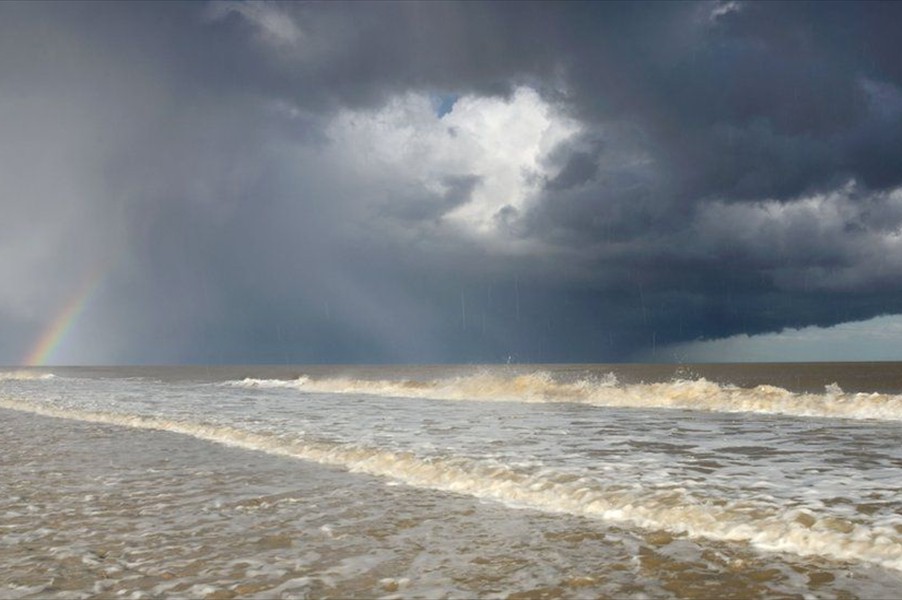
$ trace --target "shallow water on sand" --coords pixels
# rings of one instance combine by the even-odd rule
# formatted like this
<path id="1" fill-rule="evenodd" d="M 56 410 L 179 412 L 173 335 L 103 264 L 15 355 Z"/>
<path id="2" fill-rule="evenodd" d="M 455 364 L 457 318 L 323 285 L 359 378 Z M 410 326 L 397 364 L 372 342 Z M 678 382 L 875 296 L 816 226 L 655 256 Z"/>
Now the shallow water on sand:
<path id="1" fill-rule="evenodd" d="M 172 371 L 167 374 L 85 371 L 7 376 L 0 387 L 0 463 L 4 475 L 0 503 L 0 596 L 5 597 L 506 597 L 895 597 L 902 586 L 900 421 L 889 414 L 894 396 L 860 398 L 882 410 L 882 418 L 808 416 L 770 410 L 775 401 L 805 403 L 809 412 L 854 401 L 855 393 L 836 389 L 813 392 L 737 389 L 705 380 L 634 383 L 564 373 L 425 370 L 282 374 L 244 368 L 223 373 Z"/>

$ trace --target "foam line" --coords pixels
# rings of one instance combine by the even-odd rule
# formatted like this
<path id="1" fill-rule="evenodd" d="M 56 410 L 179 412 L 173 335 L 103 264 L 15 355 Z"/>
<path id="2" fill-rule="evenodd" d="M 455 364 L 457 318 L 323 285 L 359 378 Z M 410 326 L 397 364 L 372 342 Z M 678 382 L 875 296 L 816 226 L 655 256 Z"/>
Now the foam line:
<path id="1" fill-rule="evenodd" d="M 230 427 L 116 413 L 78 411 L 38 405 L 7 398 L 0 398 L 0 407 L 47 416 L 136 428 L 168 431 L 222 444 L 346 468 L 350 471 L 391 478 L 412 486 L 458 493 L 548 512 L 560 512 L 596 518 L 614 524 L 669 531 L 694 537 L 747 543 L 764 550 L 819 556 L 839 560 L 862 561 L 902 571 L 902 544 L 897 525 L 868 525 L 828 515 L 813 515 L 805 511 L 749 501 L 699 502 L 679 487 L 655 488 L 606 484 L 596 479 L 546 471 L 529 475 L 502 463 L 455 457 L 425 459 L 409 452 L 396 452 L 363 446 L 296 441 Z"/>
<path id="2" fill-rule="evenodd" d="M 607 407 L 662 408 L 724 412 L 746 412 L 795 416 L 902 421 L 902 396 L 876 393 L 846 393 L 834 384 L 827 386 L 823 394 L 796 393 L 771 385 L 743 388 L 711 382 L 705 379 L 679 380 L 662 383 L 620 384 L 612 373 L 598 380 L 583 379 L 570 382 L 556 381 L 549 372 L 540 372 L 514 376 L 503 376 L 487 373 L 427 381 L 405 380 L 375 380 L 344 378 L 315 379 L 305 376 L 293 380 L 251 379 L 228 382 L 232 386 L 252 388 L 289 388 L 311 393 L 354 394 L 426 399 L 533 402 L 568 402 Z"/>

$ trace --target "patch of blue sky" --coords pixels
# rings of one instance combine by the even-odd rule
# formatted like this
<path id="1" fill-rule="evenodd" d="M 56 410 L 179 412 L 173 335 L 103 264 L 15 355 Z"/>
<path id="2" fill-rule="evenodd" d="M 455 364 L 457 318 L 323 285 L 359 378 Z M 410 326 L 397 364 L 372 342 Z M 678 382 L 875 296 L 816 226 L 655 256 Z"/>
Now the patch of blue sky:
<path id="1" fill-rule="evenodd" d="M 785 329 L 781 332 L 748 336 L 744 334 L 719 339 L 691 342 L 658 349 L 656 360 L 676 360 L 680 362 L 837 361 L 849 360 L 892 361 L 902 360 L 902 315 L 886 315 L 863 321 L 842 323 L 826 328 L 813 326 L 797 329 Z"/>
<path id="2" fill-rule="evenodd" d="M 438 118 L 441 118 L 452 111 L 455 104 L 460 97 L 458 94 L 448 93 L 443 94 L 432 94 L 432 102 L 435 113 Z"/>

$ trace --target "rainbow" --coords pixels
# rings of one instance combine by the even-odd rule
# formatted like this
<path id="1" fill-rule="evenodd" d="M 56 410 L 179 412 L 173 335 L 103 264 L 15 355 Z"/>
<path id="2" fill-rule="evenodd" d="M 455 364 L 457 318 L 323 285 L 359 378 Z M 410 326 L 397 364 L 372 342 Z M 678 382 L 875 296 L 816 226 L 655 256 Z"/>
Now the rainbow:
<path id="1" fill-rule="evenodd" d="M 64 338 L 86 306 L 103 279 L 105 269 L 96 269 L 90 273 L 76 290 L 49 325 L 45 328 L 34 345 L 21 362 L 25 366 L 43 366 Z"/>

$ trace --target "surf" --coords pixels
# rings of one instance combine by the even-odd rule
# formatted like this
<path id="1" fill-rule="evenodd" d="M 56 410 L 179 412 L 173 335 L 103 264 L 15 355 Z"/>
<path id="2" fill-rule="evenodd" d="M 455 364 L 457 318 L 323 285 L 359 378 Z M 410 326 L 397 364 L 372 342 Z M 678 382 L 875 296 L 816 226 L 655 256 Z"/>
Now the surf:
<path id="1" fill-rule="evenodd" d="M 487 372 L 436 379 L 366 379 L 347 377 L 316 378 L 306 375 L 293 379 L 267 379 L 249 378 L 225 382 L 234 387 L 272 389 L 291 389 L 302 392 L 455 401 L 562 403 L 577 403 L 601 407 L 632 408 L 654 408 L 732 413 L 750 413 L 822 418 L 867 419 L 902 422 L 902 395 L 875 393 L 846 393 L 836 384 L 826 385 L 823 394 L 793 392 L 777 386 L 763 385 L 747 388 L 713 382 L 704 378 L 676 379 L 668 382 L 623 384 L 612 372 L 600 377 L 561 381 L 545 370 L 530 373 L 506 375 Z"/>
<path id="2" fill-rule="evenodd" d="M 584 516 L 620 526 L 633 526 L 648 530 L 662 530 L 691 537 L 746 543 L 761 550 L 866 562 L 902 571 L 902 545 L 898 523 L 884 520 L 869 523 L 793 506 L 782 506 L 761 498 L 700 498 L 679 485 L 656 485 L 607 482 L 597 477 L 547 468 L 529 469 L 491 459 L 479 459 L 456 456 L 420 456 L 414 452 L 281 435 L 183 419 L 103 411 L 88 411 L 2 398 L 0 407 L 45 416 L 134 428 L 173 432 L 215 443 L 343 468 L 349 471 L 382 477 L 415 487 L 451 492 L 499 502 L 514 507 Z"/>
<path id="3" fill-rule="evenodd" d="M 46 380 L 50 380 L 56 377 L 53 373 L 49 373 L 22 369 L 23 370 L 5 371 L 6 372 L 0 371 L 0 381 L 25 381 Z"/>

